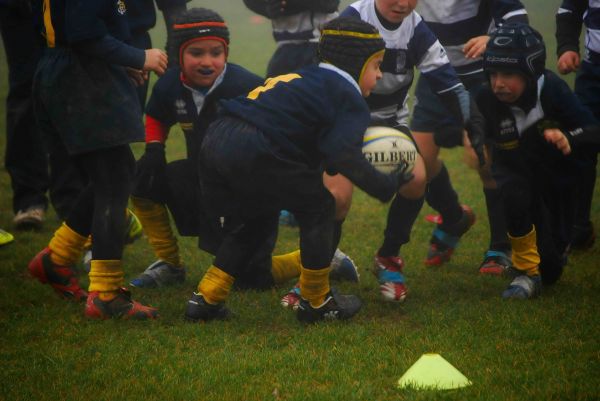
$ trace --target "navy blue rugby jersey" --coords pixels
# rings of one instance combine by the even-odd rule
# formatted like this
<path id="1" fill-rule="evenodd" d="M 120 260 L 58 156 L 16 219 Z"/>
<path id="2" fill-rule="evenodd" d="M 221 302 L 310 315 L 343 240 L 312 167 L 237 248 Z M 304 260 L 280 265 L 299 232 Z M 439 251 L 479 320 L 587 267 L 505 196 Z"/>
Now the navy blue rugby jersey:
<path id="1" fill-rule="evenodd" d="M 339 161 L 353 159 L 362 160 L 362 139 L 370 120 L 368 107 L 356 83 L 349 74 L 329 64 L 322 63 L 318 66 L 311 66 L 303 68 L 294 73 L 279 76 L 268 79 L 263 86 L 256 88 L 246 96 L 223 102 L 222 105 L 226 113 L 244 120 L 259 128 L 284 157 L 301 162 L 312 168 L 328 167 Z"/>
<path id="2" fill-rule="evenodd" d="M 146 57 L 144 51 L 125 44 L 130 40 L 130 28 L 126 17 L 127 11 L 125 0 L 34 0 L 33 7 L 35 23 L 45 40 L 45 46 L 49 48 L 62 47 L 77 47 L 77 50 L 91 56 L 99 58 L 109 63 L 122 65 L 142 69 Z"/>
<path id="3" fill-rule="evenodd" d="M 537 86 L 538 90 L 536 104 L 527 112 L 517 106 L 504 103 L 498 100 L 489 86 L 485 86 L 477 95 L 477 104 L 486 121 L 486 131 L 489 141 L 493 143 L 496 156 L 502 156 L 502 160 L 510 160 L 515 163 L 519 161 L 524 162 L 550 162 L 564 157 L 553 145 L 547 143 L 540 134 L 544 128 L 558 128 L 569 135 L 582 133 L 586 135 L 579 135 L 579 139 L 593 143 L 595 135 L 593 130 L 597 123 L 590 111 L 580 103 L 567 84 L 553 72 L 547 70 L 538 80 Z M 584 142 L 580 142 L 574 137 L 574 144 L 586 146 Z"/>
<path id="4" fill-rule="evenodd" d="M 384 39 L 386 50 L 381 69 L 383 77 L 378 83 L 367 100 L 374 118 L 382 120 L 394 119 L 397 123 L 406 125 L 409 113 L 408 106 L 408 93 L 414 78 L 414 69 L 418 68 L 421 73 L 428 81 L 435 92 L 439 94 L 451 91 L 458 86 L 462 86 L 449 60 L 443 47 L 418 13 L 414 11 L 405 18 L 398 28 L 391 30 L 386 29 L 379 19 L 375 7 L 375 0 L 362 0 L 353 3 L 341 13 L 342 16 L 355 17 L 367 22 L 376 27 Z"/>
<path id="5" fill-rule="evenodd" d="M 264 82 L 262 78 L 240 66 L 232 63 L 227 63 L 223 72 L 217 79 L 211 88 L 200 90 L 192 87 L 183 82 L 180 67 L 172 67 L 162 76 L 158 80 L 154 86 L 146 108 L 146 114 L 157 120 L 168 129 L 177 123 L 185 134 L 188 156 L 190 158 L 196 157 L 207 127 L 217 116 L 217 101 L 244 95 Z"/>

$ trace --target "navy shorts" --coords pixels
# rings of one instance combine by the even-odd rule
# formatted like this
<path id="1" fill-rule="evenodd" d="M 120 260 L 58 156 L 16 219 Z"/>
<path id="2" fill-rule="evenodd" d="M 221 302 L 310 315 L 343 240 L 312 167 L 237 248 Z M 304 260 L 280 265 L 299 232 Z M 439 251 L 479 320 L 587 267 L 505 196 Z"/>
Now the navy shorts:
<path id="1" fill-rule="evenodd" d="M 418 80 L 415 92 L 415 102 L 410 127 L 412 131 L 429 132 L 433 132 L 436 144 L 442 147 L 450 147 L 462 145 L 462 136 L 463 128 L 458 120 L 452 115 L 441 101 L 439 97 L 431 88 L 427 80 L 420 77 Z M 482 72 L 462 77 L 462 81 L 468 91 L 475 95 L 474 91 L 478 90 L 486 81 L 486 75 Z"/>
<path id="2" fill-rule="evenodd" d="M 60 140 L 70 155 L 81 154 L 136 142 L 143 141 L 145 136 L 141 110 L 134 86 L 130 81 L 123 67 L 103 62 L 65 48 L 45 49 L 36 71 L 33 87 L 34 107 L 37 121 L 48 142 Z"/>

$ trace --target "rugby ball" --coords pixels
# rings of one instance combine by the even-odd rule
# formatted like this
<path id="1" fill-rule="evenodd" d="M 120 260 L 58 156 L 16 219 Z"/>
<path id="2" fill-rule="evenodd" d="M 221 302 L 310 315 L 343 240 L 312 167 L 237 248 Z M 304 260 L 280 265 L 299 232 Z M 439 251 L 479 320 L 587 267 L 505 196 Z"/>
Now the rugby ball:
<path id="1" fill-rule="evenodd" d="M 382 126 L 374 126 L 367 129 L 364 135 L 362 151 L 366 159 L 379 171 L 383 173 L 388 174 L 397 167 L 401 160 L 405 160 L 408 164 L 408 172 L 412 172 L 416 161 L 417 151 L 412 139 L 404 133 L 396 129 Z"/>

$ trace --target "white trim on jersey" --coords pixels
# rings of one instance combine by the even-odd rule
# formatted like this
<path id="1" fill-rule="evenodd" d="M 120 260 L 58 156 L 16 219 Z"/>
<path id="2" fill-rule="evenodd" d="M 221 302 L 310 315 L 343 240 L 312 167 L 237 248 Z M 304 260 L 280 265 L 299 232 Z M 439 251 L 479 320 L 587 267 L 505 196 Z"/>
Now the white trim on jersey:
<path id="1" fill-rule="evenodd" d="M 336 72 L 353 85 L 358 92 L 362 95 L 361 89 L 360 88 L 358 84 L 352 76 L 334 65 L 328 63 L 322 62 L 317 65 L 321 68 L 327 69 Z"/>
<path id="2" fill-rule="evenodd" d="M 506 14 L 501 18 L 504 20 L 508 20 L 508 19 L 518 15 L 527 15 L 527 13 L 525 9 L 520 9 L 522 10 L 517 10 L 510 12 Z"/>
<path id="3" fill-rule="evenodd" d="M 520 108 L 516 106 L 512 106 L 510 107 L 514 117 L 519 135 L 520 138 L 522 134 L 526 130 L 544 117 L 544 111 L 542 107 L 540 97 L 542 89 L 544 85 L 545 79 L 543 73 L 537 81 L 537 100 L 536 104 L 527 114 Z"/>

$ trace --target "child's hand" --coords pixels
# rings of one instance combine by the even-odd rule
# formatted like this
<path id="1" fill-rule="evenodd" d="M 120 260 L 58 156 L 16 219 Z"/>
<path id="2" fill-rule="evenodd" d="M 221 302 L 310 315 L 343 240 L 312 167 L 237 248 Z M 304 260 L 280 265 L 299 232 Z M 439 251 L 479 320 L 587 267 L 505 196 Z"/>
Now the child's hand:
<path id="1" fill-rule="evenodd" d="M 166 71 L 168 59 L 166 54 L 163 50 L 157 49 L 146 49 L 145 52 L 146 56 L 144 65 L 143 69 L 146 71 L 153 71 L 159 75 L 162 75 Z"/>
<path id="2" fill-rule="evenodd" d="M 477 58 L 481 56 L 486 49 L 487 43 L 490 36 L 484 35 L 472 38 L 465 44 L 463 48 L 463 52 L 466 58 Z"/>
<path id="3" fill-rule="evenodd" d="M 571 72 L 575 71 L 579 68 L 580 62 L 580 57 L 578 53 L 574 51 L 565 51 L 559 58 L 557 63 L 557 67 L 558 71 L 562 74 L 567 74 Z"/>
<path id="4" fill-rule="evenodd" d="M 128 76 L 135 86 L 142 86 L 148 78 L 148 72 L 141 70 L 133 69 L 135 68 L 126 67 L 126 71 L 128 75 Z"/>
<path id="5" fill-rule="evenodd" d="M 561 130 L 553 128 L 543 130 L 543 135 L 546 141 L 553 144 L 565 155 L 571 154 L 571 148 L 568 140 L 564 133 Z"/>

